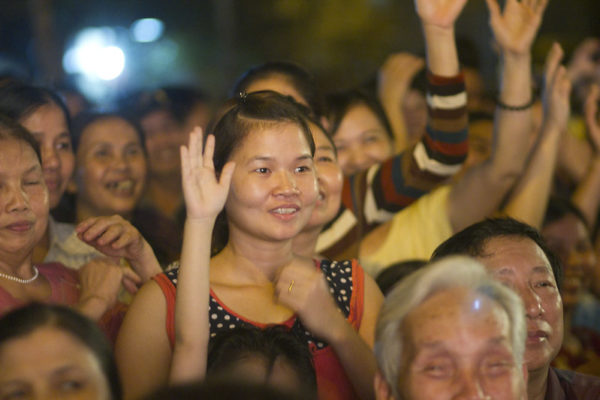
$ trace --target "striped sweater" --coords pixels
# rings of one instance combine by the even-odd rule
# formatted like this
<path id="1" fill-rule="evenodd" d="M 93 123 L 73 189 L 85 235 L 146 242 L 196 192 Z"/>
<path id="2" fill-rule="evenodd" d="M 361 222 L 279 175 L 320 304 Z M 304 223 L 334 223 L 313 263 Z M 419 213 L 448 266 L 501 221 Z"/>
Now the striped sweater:
<path id="1" fill-rule="evenodd" d="M 318 238 L 316 252 L 332 260 L 357 258 L 360 241 L 364 235 L 380 224 L 389 220 L 392 216 L 446 180 L 460 169 L 467 155 L 468 146 L 467 137 L 467 114 L 466 107 L 467 97 L 462 73 L 454 77 L 441 77 L 428 73 L 428 91 L 427 95 L 428 119 L 426 131 L 419 142 L 385 162 L 374 166 L 366 171 L 345 179 L 342 197 L 342 204 L 336 217 L 325 226 Z"/>

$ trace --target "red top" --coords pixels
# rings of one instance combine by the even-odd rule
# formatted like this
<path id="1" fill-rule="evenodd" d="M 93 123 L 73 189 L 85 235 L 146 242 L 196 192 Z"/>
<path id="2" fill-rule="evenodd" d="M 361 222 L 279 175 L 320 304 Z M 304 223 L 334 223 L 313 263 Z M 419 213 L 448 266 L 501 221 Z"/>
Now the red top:
<path id="1" fill-rule="evenodd" d="M 315 367 L 319 399 L 358 399 L 354 389 L 332 347 L 314 336 L 303 327 L 300 320 L 295 315 L 281 324 L 305 339 L 312 354 Z M 339 262 L 324 260 L 316 263 L 323 273 L 332 292 L 332 296 L 350 324 L 358 331 L 361 323 L 363 312 L 364 288 L 364 272 L 361 266 L 355 260 Z M 269 325 L 249 320 L 226 306 L 211 289 L 210 293 L 209 310 L 210 334 L 211 338 L 215 337 L 218 333 L 238 326 L 247 325 L 264 328 Z M 175 328 L 174 323 L 175 301 L 178 267 L 152 278 L 161 286 L 167 305 L 166 330 L 171 346 L 174 347 Z"/>

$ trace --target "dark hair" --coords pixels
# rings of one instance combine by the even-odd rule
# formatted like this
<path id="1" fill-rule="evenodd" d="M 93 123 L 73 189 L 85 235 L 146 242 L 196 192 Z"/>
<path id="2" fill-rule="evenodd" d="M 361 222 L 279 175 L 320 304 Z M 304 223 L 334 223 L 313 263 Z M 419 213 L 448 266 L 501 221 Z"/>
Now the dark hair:
<path id="1" fill-rule="evenodd" d="M 55 105 L 62 111 L 68 130 L 71 131 L 71 120 L 70 115 L 66 106 L 62 99 L 54 92 L 48 89 L 25 84 L 18 81 L 9 81 L 0 86 L 0 112 L 21 123 L 24 119 L 29 117 L 41 107 L 45 105 Z"/>
<path id="2" fill-rule="evenodd" d="M 590 229 L 585 217 L 579 209 L 569 198 L 558 196 L 553 196 L 549 199 L 542 226 L 545 226 L 558 220 L 568 215 L 572 215 L 581 221 L 588 230 Z"/>
<path id="3" fill-rule="evenodd" d="M 231 380 L 215 379 L 207 379 L 206 381 L 165 387 L 144 398 L 144 400 L 195 400 L 199 399 L 208 400 L 237 400 L 241 399 L 248 400 L 313 400 L 313 397 L 305 397 L 295 393 L 285 392 L 268 385 L 246 382 L 232 382 Z"/>
<path id="4" fill-rule="evenodd" d="M 396 284 L 412 273 L 418 270 L 427 264 L 426 260 L 415 259 L 396 263 L 389 266 L 379 273 L 376 279 L 377 284 L 384 295 L 387 295 Z"/>
<path id="5" fill-rule="evenodd" d="M 127 115 L 119 113 L 108 113 L 86 112 L 82 112 L 73 120 L 72 140 L 72 144 L 74 152 L 77 152 L 83 134 L 86 128 L 92 124 L 101 120 L 116 118 L 123 120 L 133 127 L 145 154 L 146 152 L 144 134 L 138 123 L 127 116 Z"/>
<path id="6" fill-rule="evenodd" d="M 216 117 L 208 126 L 207 131 L 215 136 L 214 165 L 216 173 L 220 174 L 222 169 L 233 153 L 243 142 L 247 135 L 256 129 L 284 123 L 291 123 L 299 126 L 309 146 L 312 155 L 314 155 L 315 147 L 311 132 L 301 111 L 291 98 L 272 91 L 259 91 L 248 94 L 244 93 L 240 96 L 228 100 L 221 109 L 217 112 Z M 228 232 L 224 210 L 217 219 L 213 233 L 213 254 L 217 253 L 226 245 L 228 238 Z"/>
<path id="7" fill-rule="evenodd" d="M 0 319 L 0 348 L 5 345 L 11 340 L 20 338 L 30 334 L 40 328 L 51 327 L 64 331 L 86 346 L 93 354 L 99 363 L 109 385 L 112 399 L 118 400 L 122 398 L 121 385 L 115 361 L 113 356 L 112 349 L 105 336 L 94 322 L 73 310 L 61 305 L 52 305 L 37 303 L 33 303 L 9 312 Z M 49 342 L 48 347 L 53 345 Z"/>
<path id="8" fill-rule="evenodd" d="M 317 386 L 312 356 L 307 346 L 298 338 L 282 326 L 272 326 L 262 330 L 254 327 L 240 327 L 220 333 L 210 341 L 207 364 L 207 377 L 215 376 L 232 377 L 227 375 L 239 360 L 254 356 L 261 358 L 267 362 L 267 375 L 271 373 L 275 363 L 279 359 L 284 359 L 291 366 L 298 377 L 298 381 L 303 383 L 306 394 L 316 397 Z"/>
<path id="9" fill-rule="evenodd" d="M 450 255 L 463 254 L 475 257 L 480 257 L 485 255 L 485 246 L 492 239 L 499 237 L 511 237 L 526 238 L 534 241 L 546 256 L 549 262 L 559 289 L 562 287 L 563 273 L 562 266 L 559 259 L 550 249 L 538 231 L 534 228 L 524 223 L 511 218 L 493 218 L 476 223 L 455 234 L 437 247 L 434 251 L 431 260 L 435 260 Z"/>
<path id="10" fill-rule="evenodd" d="M 158 111 L 165 111 L 179 124 L 183 123 L 193 109 L 194 106 L 199 103 L 209 103 L 210 99 L 208 95 L 202 90 L 186 86 L 166 86 L 155 90 L 143 91 L 135 94 L 124 100 L 121 105 L 130 119 L 139 121 L 149 114 Z"/>
<path id="11" fill-rule="evenodd" d="M 328 95 L 326 99 L 327 109 L 327 118 L 330 123 L 330 134 L 334 137 L 343 119 L 351 108 L 359 105 L 363 105 L 369 108 L 375 115 L 384 128 L 385 132 L 392 141 L 393 139 L 393 132 L 391 126 L 383 108 L 377 98 L 371 95 L 363 89 L 352 89 L 335 93 Z"/>
<path id="12" fill-rule="evenodd" d="M 14 140 L 25 143 L 31 147 L 35 153 L 40 164 L 42 163 L 41 153 L 39 144 L 32 134 L 13 119 L 3 114 L 0 114 L 0 140 Z"/>
<path id="13" fill-rule="evenodd" d="M 254 82 L 274 77 L 281 77 L 294 87 L 295 90 L 299 93 L 309 106 L 313 113 L 317 116 L 323 115 L 323 98 L 321 93 L 312 74 L 299 65 L 288 61 L 271 61 L 250 68 L 239 77 L 234 86 L 231 93 L 232 97 L 237 95 L 241 92 L 246 92 L 248 87 Z"/>

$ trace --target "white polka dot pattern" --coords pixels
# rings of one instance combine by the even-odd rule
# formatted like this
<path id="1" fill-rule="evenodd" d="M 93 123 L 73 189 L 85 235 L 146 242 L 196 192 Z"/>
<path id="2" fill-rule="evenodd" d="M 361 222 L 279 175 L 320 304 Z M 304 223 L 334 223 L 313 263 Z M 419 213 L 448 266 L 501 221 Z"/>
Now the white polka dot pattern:
<path id="1" fill-rule="evenodd" d="M 352 280 L 352 264 L 350 260 L 340 262 L 324 260 L 319 264 L 322 271 L 330 288 L 330 291 L 337 305 L 340 312 L 347 318 L 350 312 L 350 301 L 352 294 L 353 285 Z M 211 295 L 209 303 L 210 338 L 214 338 L 219 332 L 232 329 L 238 326 L 245 326 L 252 325 L 251 323 L 243 320 L 226 310 L 226 305 L 220 303 Z M 304 328 L 297 318 L 291 329 L 297 336 L 303 338 L 310 348 L 322 349 L 327 346 L 327 343 L 321 341 Z M 177 286 L 177 280 L 179 263 L 175 262 L 170 265 L 168 269 L 164 272 L 174 286 Z"/>

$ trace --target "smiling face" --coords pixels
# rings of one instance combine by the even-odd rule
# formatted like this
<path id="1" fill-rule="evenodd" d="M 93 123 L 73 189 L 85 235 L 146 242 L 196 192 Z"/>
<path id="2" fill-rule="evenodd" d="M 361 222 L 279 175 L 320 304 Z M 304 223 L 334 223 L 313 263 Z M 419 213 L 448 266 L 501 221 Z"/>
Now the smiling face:
<path id="1" fill-rule="evenodd" d="M 477 258 L 492 274 L 495 278 L 515 291 L 521 298 L 525 308 L 527 327 L 526 349 L 524 358 L 529 371 L 533 371 L 548 367 L 561 348 L 563 337 L 563 309 L 562 302 L 550 264 L 542 249 L 530 238 L 510 237 L 494 237 L 484 247 L 484 256 Z"/>
<path id="2" fill-rule="evenodd" d="M 230 234 L 247 234 L 263 240 L 288 240 L 296 236 L 305 225 L 310 217 L 317 198 L 317 187 L 312 155 L 308 144 L 299 126 L 289 123 L 264 125 L 251 131 L 233 153 L 230 158 L 236 165 L 227 202 L 225 207 L 228 219 Z"/>
<path id="3" fill-rule="evenodd" d="M 339 210 L 341 203 L 341 197 L 343 185 L 343 175 L 337 160 L 334 146 L 323 131 L 316 125 L 310 123 L 309 126 L 311 130 L 316 149 L 315 150 L 314 160 L 317 177 L 319 194 L 317 202 L 310 219 L 304 230 L 309 230 L 322 227 L 333 219 Z"/>
<path id="4" fill-rule="evenodd" d="M 26 143 L 12 139 L 0 140 L 0 261 L 6 262 L 17 255 L 29 254 L 46 230 L 49 208 L 48 193 L 44 180 L 42 169 L 34 150 Z"/>
<path id="5" fill-rule="evenodd" d="M 516 363 L 510 338 L 510 320 L 505 310 L 488 297 L 462 288 L 453 288 L 436 293 L 408 314 L 402 329 L 406 351 L 405 368 L 401 371 L 398 386 L 402 392 L 402 398 L 411 400 L 474 399 L 490 398 L 508 400 L 524 399 L 525 386 L 521 366 Z"/>
<path id="6" fill-rule="evenodd" d="M 100 364 L 91 351 L 76 339 L 64 332 L 52 327 L 43 327 L 27 335 L 7 341 L 0 349 L 0 399 L 59 399 L 106 400 L 111 398 L 108 382 L 101 369 Z"/>
<path id="7" fill-rule="evenodd" d="M 542 233 L 550 248 L 560 259 L 564 269 L 564 274 L 563 283 L 561 289 L 561 296 L 565 307 L 574 307 L 580 299 L 584 288 L 585 282 L 593 279 L 593 272 L 596 262 L 596 257 L 586 228 L 582 221 L 573 214 L 568 214 L 563 217 L 544 226 L 542 230 Z"/>
<path id="8" fill-rule="evenodd" d="M 352 175 L 365 170 L 375 164 L 383 162 L 393 155 L 393 149 L 392 142 L 386 132 L 385 128 L 376 115 L 370 108 L 363 104 L 359 104 L 351 107 L 343 118 L 333 137 L 337 150 L 339 163 L 343 171 L 346 176 Z"/>
<path id="9" fill-rule="evenodd" d="M 77 162 L 75 177 L 78 190 L 77 199 L 77 207 L 78 221 L 92 216 L 112 215 L 116 214 L 127 216 L 131 213 L 139 201 L 143 191 L 146 174 L 146 159 L 138 136 L 133 126 L 123 119 L 116 117 L 106 117 L 93 122 L 85 128 L 81 135 L 79 147 L 76 154 Z"/>
<path id="10" fill-rule="evenodd" d="M 63 111 L 56 104 L 50 103 L 40 107 L 20 122 L 22 126 L 29 130 L 39 143 L 42 157 L 42 164 L 45 182 L 48 189 L 51 209 L 57 206 L 70 180 L 74 170 L 75 160 L 70 137 L 65 117 Z"/>

